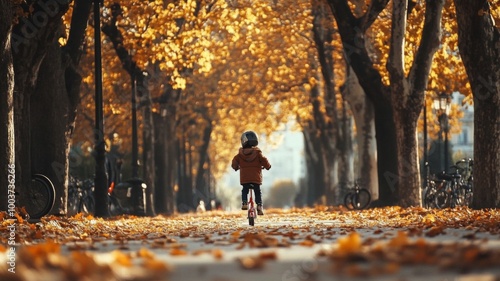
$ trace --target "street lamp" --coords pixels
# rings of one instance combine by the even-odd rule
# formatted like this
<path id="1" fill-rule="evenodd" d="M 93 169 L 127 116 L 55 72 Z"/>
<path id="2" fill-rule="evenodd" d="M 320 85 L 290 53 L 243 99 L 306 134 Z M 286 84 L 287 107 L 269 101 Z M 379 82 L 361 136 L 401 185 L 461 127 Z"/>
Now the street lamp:
<path id="1" fill-rule="evenodd" d="M 449 165 L 448 160 L 449 146 L 448 142 L 449 136 L 448 137 L 449 129 L 449 117 L 451 106 L 451 96 L 443 92 L 435 98 L 433 103 L 433 107 L 436 112 L 438 119 L 440 128 L 439 135 L 440 144 L 442 143 L 443 135 L 444 133 L 444 144 L 443 151 L 444 149 L 443 158 L 441 161 L 441 170 L 446 170 Z"/>

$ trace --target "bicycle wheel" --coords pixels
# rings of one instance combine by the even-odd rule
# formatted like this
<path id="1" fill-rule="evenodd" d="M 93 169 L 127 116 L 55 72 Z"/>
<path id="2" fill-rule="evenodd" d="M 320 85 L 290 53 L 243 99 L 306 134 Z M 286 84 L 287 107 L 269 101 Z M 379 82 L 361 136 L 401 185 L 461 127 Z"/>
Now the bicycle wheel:
<path id="1" fill-rule="evenodd" d="M 38 219 L 48 214 L 53 207 L 55 203 L 55 189 L 52 183 L 49 178 L 41 174 L 35 174 L 32 178 L 30 188 L 27 193 L 26 200 L 27 200 L 26 209 L 31 218 Z"/>
<path id="2" fill-rule="evenodd" d="M 427 186 L 424 196 L 423 200 L 423 204 L 425 208 L 432 208 L 436 207 L 435 202 L 435 198 L 437 191 L 436 187 L 433 185 L 429 185 L 431 186 Z"/>
<path id="3" fill-rule="evenodd" d="M 472 204 L 473 195 L 472 190 L 469 185 L 467 185 L 460 187 L 464 189 L 464 202 L 465 206 L 471 206 Z"/>
<path id="4" fill-rule="evenodd" d="M 78 209 L 79 201 L 78 191 L 74 188 L 70 187 L 68 190 L 68 198 L 67 203 L 68 207 L 68 215 L 72 216 L 78 213 Z"/>
<path id="5" fill-rule="evenodd" d="M 93 196 L 86 194 L 81 198 L 80 203 L 78 208 L 78 212 L 81 213 L 90 214 L 94 212 L 95 204 Z"/>
<path id="6" fill-rule="evenodd" d="M 354 208 L 355 209 L 359 210 L 364 209 L 368 206 L 371 200 L 371 196 L 368 190 L 363 188 L 362 188 L 357 191 L 358 192 L 353 193 L 352 198 L 352 204 Z"/>
<path id="7" fill-rule="evenodd" d="M 444 188 L 436 193 L 435 199 L 435 203 L 436 207 L 442 209 L 450 206 L 451 204 L 451 199 L 448 193 Z"/>
<path id="8" fill-rule="evenodd" d="M 344 203 L 345 207 L 349 210 L 353 210 L 354 208 L 353 202 L 353 198 L 352 198 L 354 193 L 353 192 L 349 192 L 345 195 L 344 199 Z"/>

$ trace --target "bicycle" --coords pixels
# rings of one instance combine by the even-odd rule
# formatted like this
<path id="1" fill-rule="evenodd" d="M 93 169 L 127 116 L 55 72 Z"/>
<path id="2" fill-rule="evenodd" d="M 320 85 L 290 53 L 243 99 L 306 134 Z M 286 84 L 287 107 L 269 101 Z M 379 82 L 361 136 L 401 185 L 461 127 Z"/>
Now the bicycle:
<path id="1" fill-rule="evenodd" d="M 73 215 L 80 213 L 90 214 L 94 212 L 95 206 L 95 201 L 93 195 L 94 186 L 93 181 L 89 179 L 82 181 L 71 177 L 68 190 L 68 214 Z"/>
<path id="2" fill-rule="evenodd" d="M 32 177 L 30 187 L 27 191 L 23 201 L 25 201 L 24 208 L 26 212 L 27 219 L 39 219 L 49 213 L 53 207 L 55 203 L 55 189 L 53 184 L 48 177 L 42 174 L 34 174 Z M 19 198 L 20 196 L 19 192 L 15 191 L 16 198 Z M 20 203 L 18 199 L 17 204 L 20 207 Z"/>
<path id="3" fill-rule="evenodd" d="M 430 167 L 428 162 L 427 161 L 424 165 L 426 169 L 426 172 L 425 185 L 423 189 L 423 207 L 426 208 L 436 208 L 436 194 L 441 190 L 444 185 L 445 181 L 436 179 L 437 178 L 431 178 L 430 171 Z"/>
<path id="4" fill-rule="evenodd" d="M 257 213 L 256 209 L 254 205 L 253 194 L 253 188 L 251 188 L 249 189 L 248 214 L 248 218 L 249 224 L 250 226 L 254 226 L 256 218 L 257 218 Z"/>
<path id="5" fill-rule="evenodd" d="M 444 188 L 437 192 L 435 198 L 435 203 L 438 208 L 444 208 L 449 207 L 453 208 L 457 206 L 466 206 L 470 205 L 472 198 L 472 159 L 467 160 L 463 158 L 454 165 L 449 168 L 454 168 L 454 172 L 449 174 L 444 171 L 436 177 L 444 181 Z M 467 168 L 462 168 L 459 166 L 464 163 L 467 163 Z M 467 180 L 463 179 L 467 177 Z"/>
<path id="6" fill-rule="evenodd" d="M 469 206 L 472 204 L 473 190 L 473 160 L 470 158 L 466 159 L 464 158 L 456 163 L 457 167 L 461 164 L 466 164 L 466 167 L 463 169 L 462 180 L 460 183 L 460 195 L 463 199 L 463 202 L 465 206 Z"/>
<path id="7" fill-rule="evenodd" d="M 371 195 L 369 191 L 365 188 L 361 188 L 359 184 L 359 180 L 358 180 L 354 183 L 354 187 L 345 195 L 344 200 L 344 204 L 348 210 L 361 210 L 367 208 L 371 201 Z"/>
<path id="8" fill-rule="evenodd" d="M 116 184 L 113 181 L 108 189 L 108 209 L 111 216 L 116 216 L 126 214 L 132 214 L 131 202 L 132 192 L 132 187 L 128 182 L 123 182 Z"/>

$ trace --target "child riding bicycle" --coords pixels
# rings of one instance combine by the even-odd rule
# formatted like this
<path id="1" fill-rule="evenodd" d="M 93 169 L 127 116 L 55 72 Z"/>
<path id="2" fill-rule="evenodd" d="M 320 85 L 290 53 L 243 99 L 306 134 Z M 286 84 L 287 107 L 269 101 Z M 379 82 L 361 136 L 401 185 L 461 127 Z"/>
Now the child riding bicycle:
<path id="1" fill-rule="evenodd" d="M 239 150 L 238 154 L 234 156 L 231 167 L 236 171 L 240 170 L 240 183 L 242 186 L 242 210 L 248 210 L 248 205 L 247 198 L 250 188 L 254 189 L 255 195 L 255 201 L 257 205 L 257 211 L 258 215 L 263 215 L 262 202 L 262 193 L 260 187 L 262 183 L 262 168 L 269 170 L 271 166 L 267 158 L 263 155 L 261 150 L 257 147 L 258 143 L 258 137 L 256 133 L 252 131 L 245 131 L 241 137 L 241 142 L 242 146 Z"/>

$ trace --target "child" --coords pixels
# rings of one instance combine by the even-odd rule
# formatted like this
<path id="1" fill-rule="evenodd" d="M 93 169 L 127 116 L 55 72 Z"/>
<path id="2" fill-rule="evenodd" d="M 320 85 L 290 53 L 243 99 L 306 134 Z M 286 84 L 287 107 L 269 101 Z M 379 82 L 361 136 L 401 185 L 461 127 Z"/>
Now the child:
<path id="1" fill-rule="evenodd" d="M 253 188 L 255 193 L 255 201 L 257 205 L 257 211 L 258 215 L 263 215 L 262 204 L 262 195 L 260 187 L 262 183 L 262 168 L 269 170 L 271 166 L 267 158 L 263 155 L 261 150 L 257 147 L 258 143 L 258 137 L 256 133 L 252 131 L 247 131 L 242 134 L 241 139 L 242 148 L 239 149 L 239 153 L 235 155 L 232 161 L 232 168 L 236 171 L 240 169 L 240 184 L 243 186 L 242 191 L 242 210 L 247 210 L 248 208 L 247 198 L 250 188 Z"/>

